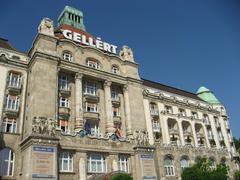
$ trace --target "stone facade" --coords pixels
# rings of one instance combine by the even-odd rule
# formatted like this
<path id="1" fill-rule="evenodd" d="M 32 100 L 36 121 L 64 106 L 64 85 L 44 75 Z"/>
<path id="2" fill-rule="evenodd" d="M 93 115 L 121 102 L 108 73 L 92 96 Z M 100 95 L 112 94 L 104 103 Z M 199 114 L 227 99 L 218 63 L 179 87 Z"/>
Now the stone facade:
<path id="1" fill-rule="evenodd" d="M 134 180 L 147 179 L 180 179 L 182 168 L 193 165 L 198 157 L 207 157 L 211 159 L 213 167 L 219 163 L 225 163 L 230 167 L 229 174 L 230 179 L 235 171 L 239 168 L 236 159 L 238 155 L 234 146 L 228 120 L 228 116 L 222 104 L 211 104 L 197 97 L 197 95 L 170 87 L 165 88 L 157 87 L 158 83 L 149 82 L 139 77 L 138 70 L 138 65 L 135 61 L 132 50 L 124 45 L 118 56 L 91 47 L 78 44 L 60 37 L 54 32 L 53 23 L 50 19 L 46 18 L 41 21 L 38 29 L 39 31 L 28 54 L 24 54 L 8 49 L 0 48 L 0 109 L 2 130 L 1 135 L 1 152 L 7 149 L 12 156 L 8 160 L 8 164 L 12 165 L 1 179 L 29 180 L 34 179 L 83 180 L 90 179 L 96 175 L 116 171 L 125 171 L 133 176 Z M 152 171 L 146 172 L 145 160 L 150 163 Z"/>

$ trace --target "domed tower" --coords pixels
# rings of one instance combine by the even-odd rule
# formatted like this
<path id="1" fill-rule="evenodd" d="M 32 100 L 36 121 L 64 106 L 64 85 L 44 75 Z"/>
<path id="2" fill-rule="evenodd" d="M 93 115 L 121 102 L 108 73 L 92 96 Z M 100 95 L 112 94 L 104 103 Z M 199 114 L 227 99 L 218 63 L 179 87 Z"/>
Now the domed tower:
<path id="1" fill-rule="evenodd" d="M 77 29 L 80 29 L 84 31 L 86 30 L 83 22 L 83 15 L 82 11 L 79 10 L 69 6 L 65 6 L 64 10 L 62 12 L 58 18 L 58 26 L 63 25 L 68 25 L 73 27 Z"/>

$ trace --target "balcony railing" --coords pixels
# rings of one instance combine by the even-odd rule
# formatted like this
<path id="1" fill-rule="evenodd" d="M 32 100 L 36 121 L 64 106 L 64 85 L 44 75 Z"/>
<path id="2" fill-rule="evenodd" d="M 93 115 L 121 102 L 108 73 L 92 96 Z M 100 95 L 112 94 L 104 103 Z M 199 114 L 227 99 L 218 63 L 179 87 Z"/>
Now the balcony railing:
<path id="1" fill-rule="evenodd" d="M 159 116 L 159 114 L 158 110 L 150 109 L 150 114 L 153 116 Z"/>
<path id="2" fill-rule="evenodd" d="M 160 124 L 156 123 L 153 123 L 152 128 L 154 133 L 155 132 L 161 132 Z"/>

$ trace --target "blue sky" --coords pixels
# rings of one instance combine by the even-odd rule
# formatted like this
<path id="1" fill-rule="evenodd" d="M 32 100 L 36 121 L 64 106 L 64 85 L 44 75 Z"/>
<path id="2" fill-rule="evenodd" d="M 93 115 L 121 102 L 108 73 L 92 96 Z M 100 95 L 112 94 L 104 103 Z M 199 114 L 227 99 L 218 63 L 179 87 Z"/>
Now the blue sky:
<path id="1" fill-rule="evenodd" d="M 234 0 L 147 0 L 124 0 L 118 1 L 106 0 L 98 1 L 90 0 L 86 1 L 74 0 L 43 0 L 39 1 L 25 0 L 1 0 L 0 9 L 0 36 L 7 39 L 18 49 L 24 52 L 28 51 L 37 32 L 37 28 L 42 18 L 47 17 L 51 18 L 57 27 L 57 18 L 66 4 L 82 10 L 84 14 L 85 25 L 88 32 L 120 47 L 125 44 L 132 48 L 136 60 L 139 65 L 141 77 L 193 92 L 196 92 L 199 87 L 203 85 L 212 90 L 220 101 L 224 103 L 229 113 L 231 126 L 234 136 L 240 137 L 240 85 L 239 81 L 240 77 L 240 0 Z"/>

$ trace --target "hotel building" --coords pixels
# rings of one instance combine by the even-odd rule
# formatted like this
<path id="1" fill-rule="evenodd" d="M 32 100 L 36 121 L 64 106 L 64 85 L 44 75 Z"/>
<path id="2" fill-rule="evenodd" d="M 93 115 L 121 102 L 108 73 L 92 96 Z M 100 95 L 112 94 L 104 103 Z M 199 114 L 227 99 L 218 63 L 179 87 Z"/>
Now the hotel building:
<path id="1" fill-rule="evenodd" d="M 102 41 L 100 38 L 96 38 L 86 31 L 83 21 L 83 13 L 75 8 L 66 6 L 58 19 L 58 24 L 55 29 L 52 19 L 44 18 L 38 28 L 38 32 L 28 53 L 22 53 L 18 51 L 5 39 L 0 39 L 0 122 L 1 126 L 0 141 L 0 175 L 2 179 L 13 180 L 51 179 L 62 180 L 82 180 L 93 179 L 103 174 L 122 171 L 130 174 L 134 180 L 152 179 L 156 180 L 181 179 L 181 173 L 184 168 L 191 166 L 201 157 L 205 157 L 210 160 L 212 168 L 221 163 L 229 166 L 229 176 L 232 180 L 235 171 L 239 169 L 239 156 L 234 146 L 228 115 L 224 106 L 209 89 L 202 87 L 195 93 L 190 92 L 144 79 L 139 76 L 137 63 L 134 58 L 132 50 L 127 46 L 123 46 L 117 54 L 117 46 Z"/>

